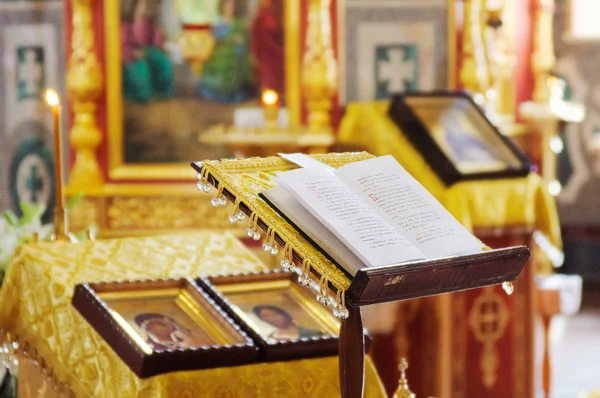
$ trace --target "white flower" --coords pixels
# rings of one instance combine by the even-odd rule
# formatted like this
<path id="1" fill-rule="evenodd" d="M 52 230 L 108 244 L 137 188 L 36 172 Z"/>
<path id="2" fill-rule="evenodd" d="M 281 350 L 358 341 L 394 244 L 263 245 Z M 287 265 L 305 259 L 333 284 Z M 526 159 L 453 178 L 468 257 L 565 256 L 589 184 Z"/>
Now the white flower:
<path id="1" fill-rule="evenodd" d="M 28 223 L 21 225 L 16 228 L 16 234 L 18 235 L 20 243 L 26 243 L 32 241 L 34 234 L 37 233 L 40 241 L 48 239 L 51 235 L 53 231 L 53 226 L 50 224 L 43 225 L 40 218 L 34 218 Z"/>
<path id="2" fill-rule="evenodd" d="M 19 239 L 17 234 L 14 228 L 8 224 L 8 223 L 4 218 L 0 218 L 0 270 L 6 270 L 13 256 L 16 249 L 19 244 Z"/>
<path id="3" fill-rule="evenodd" d="M 53 232 L 53 224 L 42 224 L 42 217 L 46 209 L 45 205 L 34 205 L 23 201 L 20 205 L 22 216 L 18 217 L 13 211 L 8 210 L 0 214 L 0 271 L 6 271 L 13 257 L 16 250 L 19 245 L 32 242 L 35 234 L 37 234 L 39 241 L 49 240 Z M 66 208 L 72 208 L 82 199 L 83 195 L 78 195 L 69 199 Z M 0 287 L 2 282 L 0 277 Z"/>
<path id="4" fill-rule="evenodd" d="M 53 230 L 52 225 L 43 225 L 41 219 L 45 211 L 45 206 L 37 206 L 26 203 L 21 203 L 21 208 L 23 215 L 20 219 L 10 211 L 4 212 L 0 220 L 0 270 L 6 271 L 14 255 L 15 251 L 20 244 L 32 242 L 34 234 L 38 234 L 39 240 L 47 240 L 51 235 Z"/>

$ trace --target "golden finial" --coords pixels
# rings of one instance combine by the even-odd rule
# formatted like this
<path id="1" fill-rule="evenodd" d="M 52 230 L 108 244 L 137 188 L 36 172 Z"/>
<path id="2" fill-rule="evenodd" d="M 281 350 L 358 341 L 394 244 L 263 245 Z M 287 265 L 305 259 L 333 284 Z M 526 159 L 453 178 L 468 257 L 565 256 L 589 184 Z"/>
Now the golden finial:
<path id="1" fill-rule="evenodd" d="M 399 385 L 392 398 L 414 398 L 417 396 L 410 391 L 408 386 L 408 382 L 406 378 L 406 372 L 408 365 L 406 358 L 403 357 L 400 362 L 399 368 L 401 375 L 399 381 Z"/>

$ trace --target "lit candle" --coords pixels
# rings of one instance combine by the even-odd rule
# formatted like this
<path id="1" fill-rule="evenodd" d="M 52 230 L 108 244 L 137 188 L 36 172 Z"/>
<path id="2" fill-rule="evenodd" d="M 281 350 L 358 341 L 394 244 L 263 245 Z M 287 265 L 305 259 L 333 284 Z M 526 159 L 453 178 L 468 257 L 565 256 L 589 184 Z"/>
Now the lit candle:
<path id="1" fill-rule="evenodd" d="M 64 209 L 64 199 L 62 189 L 62 173 L 61 142 L 60 119 L 60 101 L 58 95 L 54 90 L 48 89 L 46 92 L 45 96 L 47 104 L 51 107 L 53 115 L 54 152 L 54 159 L 56 184 L 56 198 L 57 202 L 56 205 L 58 209 Z"/>
<path id="2" fill-rule="evenodd" d="M 276 127 L 278 123 L 279 107 L 278 100 L 279 102 L 278 94 L 273 90 L 265 90 L 262 95 L 262 100 L 265 118 L 267 128 L 271 128 Z"/>
<path id="3" fill-rule="evenodd" d="M 265 106 L 276 106 L 278 101 L 278 94 L 273 90 L 265 90 L 262 95 L 262 100 Z"/>

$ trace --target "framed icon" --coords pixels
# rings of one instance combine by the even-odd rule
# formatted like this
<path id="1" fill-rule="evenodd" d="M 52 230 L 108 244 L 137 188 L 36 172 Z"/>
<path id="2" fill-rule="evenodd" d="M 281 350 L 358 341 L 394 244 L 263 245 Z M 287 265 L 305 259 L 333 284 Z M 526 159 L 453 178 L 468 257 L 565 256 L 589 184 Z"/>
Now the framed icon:
<path id="1" fill-rule="evenodd" d="M 371 0 L 339 0 L 337 4 L 339 17 L 338 32 L 340 51 L 340 62 L 344 67 L 340 90 L 340 100 L 342 104 L 360 101 L 388 100 L 395 92 L 405 92 L 448 89 L 454 87 L 456 60 L 456 35 L 455 0 L 431 0 L 424 3 L 419 0 L 388 0 L 375 3 Z"/>
<path id="2" fill-rule="evenodd" d="M 254 362 L 257 357 L 257 349 L 250 338 L 190 279 L 162 280 L 136 281 L 81 284 L 76 286 L 72 304 L 91 325 L 140 378 L 168 372 L 238 365 Z"/>
<path id="3" fill-rule="evenodd" d="M 297 284 L 297 275 L 275 271 L 270 272 L 201 278 L 198 282 L 231 316 L 255 341 L 259 348 L 261 360 L 274 361 L 333 355 L 337 355 L 340 322 L 332 315 L 331 311 L 318 303 L 315 297 L 317 292 Z"/>
<path id="4" fill-rule="evenodd" d="M 290 73 L 300 56 L 299 26 L 294 21 L 300 11 L 299 0 L 255 1 L 233 0 L 205 1 L 183 0 L 120 0 L 103 2 L 106 75 L 106 113 L 109 177 L 113 180 L 181 180 L 187 177 L 186 161 L 193 158 L 227 158 L 235 155 L 225 144 L 208 144 L 198 140 L 214 127 L 233 124 L 236 109 L 261 107 L 260 94 L 266 89 L 275 90 L 290 115 L 290 123 L 297 124 L 300 113 L 299 79 L 286 79 L 286 73 Z"/>
<path id="5" fill-rule="evenodd" d="M 397 94 L 393 96 L 388 114 L 421 154 L 444 183 L 449 186 L 460 181 L 482 179 L 520 177 L 527 175 L 530 171 L 530 164 L 526 155 L 508 138 L 502 135 L 498 130 L 487 118 L 480 108 L 467 93 L 460 92 L 434 92 L 430 93 L 415 93 Z"/>

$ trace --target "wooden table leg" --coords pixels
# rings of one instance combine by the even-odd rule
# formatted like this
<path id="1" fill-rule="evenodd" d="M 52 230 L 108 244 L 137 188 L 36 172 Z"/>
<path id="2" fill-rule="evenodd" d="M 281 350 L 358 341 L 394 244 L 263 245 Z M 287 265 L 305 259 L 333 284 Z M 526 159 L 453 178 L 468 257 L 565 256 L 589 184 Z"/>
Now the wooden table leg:
<path id="1" fill-rule="evenodd" d="M 348 308 L 349 312 L 349 317 L 341 322 L 340 336 L 339 341 L 339 362 L 340 384 L 341 394 L 342 398 L 362 398 L 364 391 L 365 357 L 365 345 L 360 307 Z"/>

